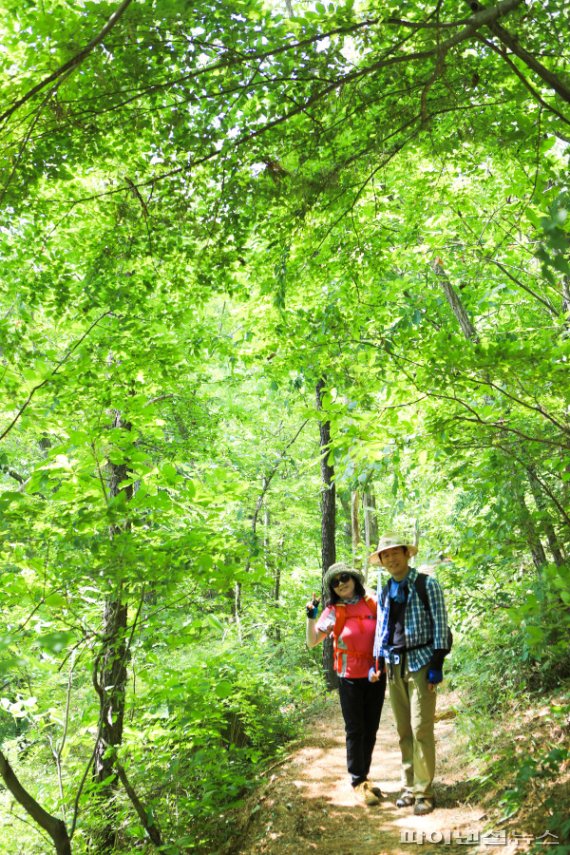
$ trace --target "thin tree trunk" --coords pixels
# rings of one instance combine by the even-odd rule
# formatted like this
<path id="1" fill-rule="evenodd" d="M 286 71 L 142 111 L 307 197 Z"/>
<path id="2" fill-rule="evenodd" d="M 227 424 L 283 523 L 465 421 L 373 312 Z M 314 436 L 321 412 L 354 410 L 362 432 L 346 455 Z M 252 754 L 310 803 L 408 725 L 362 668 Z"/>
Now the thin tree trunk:
<path id="1" fill-rule="evenodd" d="M 117 762 L 116 767 L 117 773 L 130 800 L 138 816 L 140 821 L 152 842 L 157 847 L 162 846 L 162 840 L 160 830 L 154 818 L 150 812 L 146 810 L 130 783 L 123 767 Z"/>
<path id="2" fill-rule="evenodd" d="M 534 500 L 541 517 L 541 526 L 547 539 L 550 551 L 554 559 L 556 566 L 561 567 L 565 562 L 561 547 L 548 512 L 546 500 L 540 484 L 536 476 L 536 473 L 532 466 L 528 470 L 529 483 Z"/>
<path id="3" fill-rule="evenodd" d="M 359 568 L 362 563 L 362 557 L 360 553 L 361 539 L 359 514 L 360 504 L 360 495 L 358 491 L 353 491 L 351 498 L 351 535 L 352 547 L 353 563 L 355 567 Z"/>
<path id="4" fill-rule="evenodd" d="M 334 467 L 328 462 L 331 439 L 330 421 L 326 420 L 320 420 L 320 433 L 321 471 L 323 485 L 321 495 L 321 548 L 323 577 L 330 566 L 336 562 L 336 505 L 335 498 L 336 494 L 334 478 Z M 330 689 L 338 687 L 338 680 L 333 667 L 333 646 L 331 638 L 326 638 L 323 644 L 323 665 L 327 685 Z M 317 384 L 316 391 L 316 399 L 317 409 L 322 412 L 322 399 L 325 382 L 322 378 Z M 328 593 L 322 585 L 323 603 L 327 599 Z"/>
<path id="5" fill-rule="evenodd" d="M 337 492 L 338 499 L 339 498 L 343 513 L 342 518 L 342 534 L 348 545 L 352 542 L 351 508 L 350 495 L 347 491 L 341 490 Z"/>
<path id="6" fill-rule="evenodd" d="M 568 320 L 570 320 L 570 277 L 564 276 L 562 282 L 563 301 L 562 306 L 563 310 L 568 316 Z"/>
<path id="7" fill-rule="evenodd" d="M 257 499 L 252 518 L 251 529 L 251 542 L 245 568 L 246 574 L 250 571 L 252 559 L 257 552 L 257 524 L 260 512 L 264 505 L 265 497 L 269 489 L 272 480 L 281 464 L 286 458 L 287 452 L 300 435 L 308 421 L 307 418 L 281 451 L 279 457 L 270 472 L 263 475 L 261 492 Z M 233 595 L 233 614 L 237 629 L 240 642 L 242 638 L 241 623 L 242 599 L 242 586 L 240 582 L 236 582 L 234 586 Z"/>
<path id="8" fill-rule="evenodd" d="M 281 573 L 281 568 L 280 561 L 283 550 L 283 538 L 280 539 L 276 557 L 271 556 L 269 535 L 270 529 L 270 512 L 267 503 L 264 504 L 264 531 L 263 542 L 265 570 L 268 578 L 273 574 L 273 596 L 276 613 L 276 620 L 272 627 L 272 634 L 277 642 L 281 642 L 281 633 L 278 616 L 279 601 L 280 597 Z"/>
<path id="9" fill-rule="evenodd" d="M 522 490 L 515 487 L 515 492 L 518 493 L 517 498 L 520 508 L 520 517 L 521 527 L 525 536 L 536 569 L 540 576 L 547 562 L 547 558 L 539 535 L 537 531 L 531 514 L 528 508 L 524 494 Z"/>
<path id="10" fill-rule="evenodd" d="M 366 559 L 364 567 L 365 576 L 365 580 L 368 584 L 368 573 L 370 568 L 368 557 L 376 547 L 379 539 L 375 497 L 372 491 L 368 488 L 363 494 L 364 524 L 366 552 Z"/>
<path id="11" fill-rule="evenodd" d="M 376 502 L 375 497 L 372 491 L 366 490 L 363 495 L 364 516 L 365 530 L 365 541 L 367 552 L 371 552 L 376 547 L 379 538 L 378 531 L 378 527 L 376 513 Z"/>
<path id="12" fill-rule="evenodd" d="M 237 580 L 234 585 L 233 598 L 233 614 L 238 633 L 238 637 L 241 643 L 242 638 L 241 623 L 242 599 L 242 584 Z"/>
<path id="13" fill-rule="evenodd" d="M 98 735 L 94 753 L 94 781 L 102 785 L 101 802 L 104 806 L 105 825 L 99 843 L 101 851 L 109 851 L 115 846 L 117 832 L 114 814 L 114 796 L 117 784 L 115 764 L 116 750 L 122 744 L 126 697 L 128 648 L 127 637 L 128 607 L 122 585 L 119 581 L 115 595 L 106 598 L 104 605 L 102 647 L 96 660 L 93 678 L 95 688 L 99 696 L 99 712 Z M 127 463 L 117 464 L 109 463 L 109 495 L 112 499 L 124 491 L 128 501 L 133 497 L 133 486 L 119 487 L 129 476 Z M 132 425 L 122 422 L 118 412 L 112 426 L 130 430 Z M 111 539 L 129 528 L 128 522 L 124 527 L 112 526 L 110 532 Z"/>

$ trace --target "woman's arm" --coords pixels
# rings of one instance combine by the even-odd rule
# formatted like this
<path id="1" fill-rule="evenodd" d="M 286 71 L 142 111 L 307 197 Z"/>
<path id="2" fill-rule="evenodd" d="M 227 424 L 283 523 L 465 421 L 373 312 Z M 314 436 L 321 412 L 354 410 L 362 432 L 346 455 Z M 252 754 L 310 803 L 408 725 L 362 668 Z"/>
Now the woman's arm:
<path id="1" fill-rule="evenodd" d="M 306 642 L 308 647 L 311 648 L 315 646 L 323 640 L 327 633 L 318 630 L 316 626 L 317 619 L 307 618 L 306 625 Z"/>

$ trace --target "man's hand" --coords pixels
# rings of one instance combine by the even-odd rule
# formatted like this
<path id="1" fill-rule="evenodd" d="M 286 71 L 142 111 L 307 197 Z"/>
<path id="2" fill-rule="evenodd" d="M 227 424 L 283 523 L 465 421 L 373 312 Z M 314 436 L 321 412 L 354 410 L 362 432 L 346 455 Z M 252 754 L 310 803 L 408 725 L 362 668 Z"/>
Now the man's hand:
<path id="1" fill-rule="evenodd" d="M 443 680 L 443 670 L 434 668 L 430 668 L 429 667 L 427 677 L 429 691 L 434 691 L 437 684 L 441 683 Z"/>

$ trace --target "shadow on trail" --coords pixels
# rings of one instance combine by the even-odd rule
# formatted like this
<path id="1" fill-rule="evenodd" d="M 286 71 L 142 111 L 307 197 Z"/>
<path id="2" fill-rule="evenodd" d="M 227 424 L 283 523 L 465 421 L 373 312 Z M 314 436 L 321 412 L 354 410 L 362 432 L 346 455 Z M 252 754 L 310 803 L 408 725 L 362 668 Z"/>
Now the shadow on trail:
<path id="1" fill-rule="evenodd" d="M 412 808 L 397 809 L 395 803 L 400 793 L 400 756 L 396 731 L 389 705 L 385 708 L 374 755 L 371 776 L 385 795 L 378 806 L 367 807 L 357 802 L 347 776 L 344 730 L 337 699 L 331 696 L 322 715 L 307 730 L 304 745 L 295 751 L 284 766 L 261 786 L 255 798 L 251 802 L 239 840 L 223 852 L 227 855 L 296 855 L 305 852 L 332 852 L 336 855 L 413 855 L 420 839 L 429 845 L 418 851 L 429 851 L 441 841 L 446 853 L 461 852 L 465 855 L 481 850 L 478 845 L 455 844 L 455 837 L 465 832 L 476 834 L 482 832 L 481 811 L 469 804 L 473 797 L 475 780 L 469 775 L 464 758 L 454 739 L 454 722 L 448 719 L 436 723 L 437 750 L 440 760 L 435 788 L 436 810 L 427 816 L 415 817 Z"/>

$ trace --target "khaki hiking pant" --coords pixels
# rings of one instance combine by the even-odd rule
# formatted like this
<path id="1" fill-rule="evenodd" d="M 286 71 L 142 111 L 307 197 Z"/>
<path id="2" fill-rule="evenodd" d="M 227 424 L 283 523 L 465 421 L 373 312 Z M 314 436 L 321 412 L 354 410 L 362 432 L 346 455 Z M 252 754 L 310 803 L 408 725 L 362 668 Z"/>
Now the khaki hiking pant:
<path id="1" fill-rule="evenodd" d="M 434 721 L 436 705 L 436 692 L 428 689 L 427 677 L 428 665 L 415 672 L 410 672 L 406 666 L 402 677 L 400 664 L 393 666 L 393 675 L 388 684 L 390 700 L 397 728 L 402 759 L 402 786 L 405 792 L 411 794 L 416 798 L 433 798 L 432 784 L 435 773 L 435 750 Z"/>

